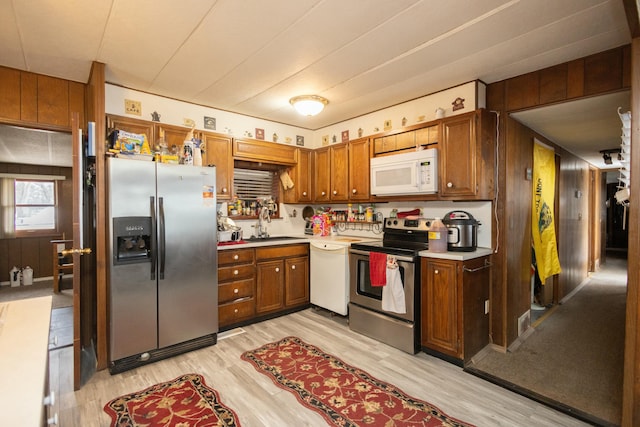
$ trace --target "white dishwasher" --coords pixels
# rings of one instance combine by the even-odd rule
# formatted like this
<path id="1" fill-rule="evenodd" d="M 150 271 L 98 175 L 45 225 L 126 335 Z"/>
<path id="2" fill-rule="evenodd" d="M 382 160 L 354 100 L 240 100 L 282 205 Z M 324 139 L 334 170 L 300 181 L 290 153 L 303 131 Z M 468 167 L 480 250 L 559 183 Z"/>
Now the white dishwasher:
<path id="1" fill-rule="evenodd" d="M 311 240 L 310 245 L 310 303 L 344 316 L 348 315 L 349 289 L 349 269 L 348 264 L 349 244 L 333 242 L 322 242 Z"/>

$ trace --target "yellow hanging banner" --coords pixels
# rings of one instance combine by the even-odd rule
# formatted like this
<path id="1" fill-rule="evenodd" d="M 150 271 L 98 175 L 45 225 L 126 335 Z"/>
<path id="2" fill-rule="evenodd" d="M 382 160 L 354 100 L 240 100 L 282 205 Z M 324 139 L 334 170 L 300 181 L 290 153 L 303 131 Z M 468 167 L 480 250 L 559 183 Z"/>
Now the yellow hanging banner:
<path id="1" fill-rule="evenodd" d="M 560 262 L 558 256 L 555 229 L 554 216 L 555 178 L 555 157 L 554 150 L 536 142 L 533 148 L 533 179 L 532 222 L 532 238 L 540 280 L 544 284 L 547 278 L 561 272 Z"/>

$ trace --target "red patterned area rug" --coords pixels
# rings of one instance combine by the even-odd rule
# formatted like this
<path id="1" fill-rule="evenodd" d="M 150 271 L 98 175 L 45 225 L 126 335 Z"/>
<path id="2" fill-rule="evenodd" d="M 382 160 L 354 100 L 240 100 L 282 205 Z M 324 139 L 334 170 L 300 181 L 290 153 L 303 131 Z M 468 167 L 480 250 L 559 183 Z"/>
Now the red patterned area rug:
<path id="1" fill-rule="evenodd" d="M 234 426 L 240 426 L 236 413 L 231 409 L 219 402 L 219 396 L 217 392 L 206 385 L 202 376 L 197 374 L 187 374 L 170 381 L 157 384 L 146 389 L 113 399 L 104 406 L 104 410 L 112 419 L 111 427 L 150 427 L 179 426 L 183 427 Z"/>
<path id="2" fill-rule="evenodd" d="M 276 385 L 293 393 L 302 404 L 322 415 L 329 423 L 338 426 L 428 426 L 467 427 L 472 426 L 447 415 L 430 403 L 411 397 L 395 387 L 377 379 L 363 371 L 350 365 L 295 337 L 287 337 L 279 341 L 267 344 L 257 349 L 243 353 L 242 359 L 249 362 L 260 372 L 270 377 Z"/>

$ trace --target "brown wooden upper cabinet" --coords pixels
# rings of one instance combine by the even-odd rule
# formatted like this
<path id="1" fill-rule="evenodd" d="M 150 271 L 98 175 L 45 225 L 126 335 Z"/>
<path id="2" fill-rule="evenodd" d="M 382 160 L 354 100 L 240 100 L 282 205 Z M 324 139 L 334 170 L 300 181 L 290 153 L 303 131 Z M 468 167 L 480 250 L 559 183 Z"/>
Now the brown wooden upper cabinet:
<path id="1" fill-rule="evenodd" d="M 314 150 L 315 183 L 314 200 L 318 203 L 330 201 L 330 183 L 331 173 L 330 168 L 331 164 L 330 157 L 330 147 L 325 147 Z"/>
<path id="2" fill-rule="evenodd" d="M 408 130 L 398 133 L 377 137 L 373 139 L 373 155 L 393 154 L 395 152 L 400 152 L 413 149 L 417 147 L 437 144 L 439 137 L 439 124 L 435 123 L 428 126 L 424 125 L 416 125 L 424 127 L 417 128 L 414 126 Z"/>
<path id="3" fill-rule="evenodd" d="M 341 201 L 345 202 L 349 200 L 349 194 L 350 192 L 348 179 L 349 167 L 349 157 L 348 144 L 344 143 L 330 147 L 330 169 L 331 173 L 330 184 L 330 194 L 329 196 L 331 201 Z"/>
<path id="4" fill-rule="evenodd" d="M 111 132 L 113 130 L 122 130 L 127 132 L 146 135 L 151 148 L 154 149 L 157 137 L 155 131 L 154 122 L 135 119 L 127 117 L 112 115 L 107 115 L 107 132 Z"/>
<path id="5" fill-rule="evenodd" d="M 232 145 L 231 138 L 222 135 L 205 132 L 198 133 L 204 145 L 204 151 L 203 165 L 215 165 L 216 169 L 216 176 L 217 198 L 219 201 L 231 199 L 233 191 L 233 168 Z"/>
<path id="6" fill-rule="evenodd" d="M 283 203 L 309 203 L 313 201 L 312 183 L 313 171 L 313 151 L 308 149 L 298 148 L 298 160 L 297 164 L 288 169 L 291 178 L 294 183 L 294 187 L 283 191 Z"/>
<path id="7" fill-rule="evenodd" d="M 293 165 L 297 163 L 298 150 L 293 146 L 257 140 L 239 139 L 233 139 L 233 158 L 240 160 L 253 161 L 285 165 Z"/>
<path id="8" fill-rule="evenodd" d="M 321 148 L 314 151 L 315 183 L 315 203 L 328 202 L 368 201 L 370 197 L 369 176 L 370 142 L 368 138 L 363 138 L 345 143 L 341 143 L 328 147 Z"/>
<path id="9" fill-rule="evenodd" d="M 85 84 L 0 66 L 0 92 L 3 98 L 0 104 L 0 117 L 11 122 L 29 124 L 43 128 L 67 131 L 71 129 L 70 117 L 72 112 L 77 112 L 79 116 L 79 123 L 85 124 Z"/>
<path id="10" fill-rule="evenodd" d="M 349 199 L 352 201 L 370 201 L 370 142 L 368 138 L 363 138 L 349 142 L 349 181 Z"/>
<path id="11" fill-rule="evenodd" d="M 439 142 L 440 154 L 439 165 L 440 197 L 448 199 L 472 199 L 485 200 L 492 199 L 494 195 L 495 179 L 494 175 L 495 167 L 495 116 L 485 110 L 476 111 L 443 119 L 441 126 L 441 138 Z"/>

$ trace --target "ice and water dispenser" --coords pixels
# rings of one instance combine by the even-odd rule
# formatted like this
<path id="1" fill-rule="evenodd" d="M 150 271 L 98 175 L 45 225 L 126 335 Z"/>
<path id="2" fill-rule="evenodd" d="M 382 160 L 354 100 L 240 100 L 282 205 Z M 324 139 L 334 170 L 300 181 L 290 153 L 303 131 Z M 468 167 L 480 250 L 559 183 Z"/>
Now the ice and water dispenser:
<path id="1" fill-rule="evenodd" d="M 151 262 L 152 237 L 153 231 L 152 226 L 151 217 L 117 217 L 113 219 L 113 247 L 114 265 L 147 262 Z"/>

